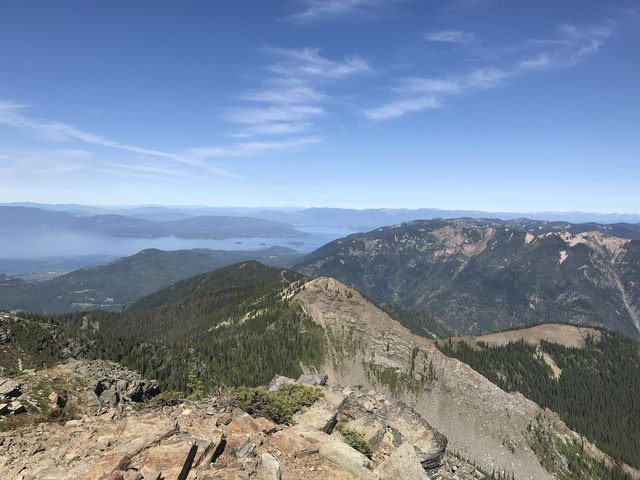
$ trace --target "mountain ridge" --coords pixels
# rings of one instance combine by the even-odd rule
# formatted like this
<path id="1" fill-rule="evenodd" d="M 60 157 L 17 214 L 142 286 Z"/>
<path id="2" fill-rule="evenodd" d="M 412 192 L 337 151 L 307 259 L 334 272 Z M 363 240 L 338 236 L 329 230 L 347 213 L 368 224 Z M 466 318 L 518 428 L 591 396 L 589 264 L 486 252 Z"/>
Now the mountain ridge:
<path id="1" fill-rule="evenodd" d="M 640 241 L 618 237 L 580 225 L 553 224 L 520 220 L 507 222 L 491 219 L 439 219 L 404 223 L 353 235 L 331 242 L 305 257 L 293 267 L 310 276 L 331 276 L 352 285 L 377 302 L 398 303 L 411 310 L 423 310 L 440 318 L 452 329 L 461 333 L 479 334 L 527 324 L 557 322 L 604 326 L 637 338 L 640 334 L 639 312 L 640 298 Z"/>
<path id="2" fill-rule="evenodd" d="M 188 217 L 175 220 L 155 221 L 113 213 L 104 213 L 96 215 L 80 215 L 64 211 L 44 210 L 33 207 L 7 206 L 0 206 L 0 224 L 4 228 L 56 228 L 95 232 L 116 236 L 150 238 L 173 236 L 181 238 L 222 239 L 241 237 L 303 237 L 307 235 L 287 224 L 251 217 L 225 216 L 204 216 Z"/>
<path id="3" fill-rule="evenodd" d="M 0 277 L 0 308 L 12 310 L 24 310 L 34 312 L 63 313 L 96 309 L 115 311 L 121 310 L 143 296 L 151 294 L 180 280 L 238 262 L 258 259 L 271 264 L 282 262 L 286 263 L 294 256 L 294 251 L 285 247 L 273 247 L 256 251 L 229 251 L 201 249 L 166 251 L 155 249 L 147 249 L 128 257 L 124 257 L 103 265 L 83 268 L 58 277 L 42 281 L 27 281 Z"/>

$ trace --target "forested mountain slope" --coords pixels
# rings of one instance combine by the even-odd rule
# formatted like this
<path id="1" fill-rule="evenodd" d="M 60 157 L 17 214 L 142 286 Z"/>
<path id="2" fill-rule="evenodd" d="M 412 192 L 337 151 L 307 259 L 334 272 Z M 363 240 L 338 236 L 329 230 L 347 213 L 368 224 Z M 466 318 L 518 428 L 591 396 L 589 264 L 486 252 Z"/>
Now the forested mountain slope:
<path id="1" fill-rule="evenodd" d="M 42 281 L 27 281 L 15 278 L 0 278 L 0 308 L 23 310 L 33 312 L 61 313 L 99 309 L 110 311 L 118 311 L 140 298 L 188 277 L 245 260 L 259 260 L 265 263 L 287 262 L 294 254 L 293 250 L 282 247 L 273 247 L 268 249 L 257 251 L 223 251 L 202 249 L 167 251 L 148 249 L 131 256 L 122 258 L 108 264 L 77 270 L 62 276 Z"/>
<path id="2" fill-rule="evenodd" d="M 378 302 L 399 303 L 408 309 L 426 311 L 440 318 L 452 329 L 461 333 L 482 333 L 542 322 L 568 322 L 577 324 L 598 325 L 635 337 L 640 336 L 640 242 L 602 233 L 608 226 L 597 228 L 592 225 L 573 225 L 523 220 L 503 221 L 486 219 L 413 221 L 339 239 L 324 246 L 304 258 L 294 267 L 305 275 L 334 277 L 353 286 Z"/>
<path id="3" fill-rule="evenodd" d="M 52 320 L 70 331 L 80 331 L 81 339 L 90 346 L 89 356 L 113 360 L 159 381 L 164 389 L 189 390 L 190 376 L 199 377 L 206 389 L 221 385 L 257 385 L 267 383 L 277 374 L 296 376 L 302 373 L 300 362 L 310 366 L 318 365 L 323 357 L 323 338 L 318 327 L 312 323 L 299 307 L 288 300 L 304 283 L 303 277 L 292 271 L 268 267 L 252 260 L 186 279 L 140 300 L 121 313 L 94 312 L 56 317 Z"/>
<path id="4" fill-rule="evenodd" d="M 563 325 L 542 325 L 537 327 L 474 338 L 452 338 L 438 343 L 438 347 L 447 355 L 463 361 L 505 390 L 519 392 L 537 403 L 558 413 L 571 428 L 583 434 L 593 442 L 616 458 L 640 468 L 640 396 L 640 344 L 621 335 L 603 330 L 582 329 Z"/>

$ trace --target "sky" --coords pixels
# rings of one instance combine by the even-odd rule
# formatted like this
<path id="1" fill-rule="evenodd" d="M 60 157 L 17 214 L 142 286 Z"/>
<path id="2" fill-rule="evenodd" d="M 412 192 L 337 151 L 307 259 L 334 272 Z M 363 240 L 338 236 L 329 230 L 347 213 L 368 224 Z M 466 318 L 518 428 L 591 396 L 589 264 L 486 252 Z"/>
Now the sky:
<path id="1" fill-rule="evenodd" d="M 22 201 L 108 205 L 306 206 L 471 209 L 494 211 L 580 211 L 640 213 L 640 0 L 562 0 L 253 0 L 153 0 L 0 0 L 0 202 Z"/>

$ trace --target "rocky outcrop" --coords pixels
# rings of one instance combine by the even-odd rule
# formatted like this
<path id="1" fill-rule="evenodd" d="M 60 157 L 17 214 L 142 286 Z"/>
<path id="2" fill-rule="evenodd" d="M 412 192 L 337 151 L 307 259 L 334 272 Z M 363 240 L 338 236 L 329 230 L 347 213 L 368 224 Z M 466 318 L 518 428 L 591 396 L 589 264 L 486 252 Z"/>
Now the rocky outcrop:
<path id="1" fill-rule="evenodd" d="M 18 381 L 4 378 L 0 378 L 0 416 L 16 415 L 24 413 L 27 411 L 23 404 L 16 399 L 22 395 L 22 384 Z"/>
<path id="2" fill-rule="evenodd" d="M 296 296 L 306 313 L 325 329 L 327 349 L 323 370 L 329 375 L 329 383 L 360 384 L 411 406 L 417 414 L 448 438 L 450 449 L 475 462 L 485 471 L 502 472 L 523 479 L 550 479 L 554 476 L 546 471 L 531 446 L 529 427 L 539 423 L 553 435 L 566 441 L 585 445 L 585 453 L 597 459 L 608 458 L 588 441 L 569 429 L 555 413 L 543 409 L 520 394 L 508 394 L 463 363 L 442 354 L 434 342 L 414 335 L 361 296 L 358 292 L 331 278 L 320 278 L 308 282 Z M 428 467 L 433 443 L 426 435 L 426 447 L 413 449 L 423 465 Z M 410 422 L 406 425 L 391 425 L 408 439 L 416 429 Z M 364 433 L 376 441 L 381 436 L 375 423 L 371 422 Z M 401 415 L 402 423 L 412 416 Z M 411 438 L 416 443 L 421 438 Z"/>
<path id="3" fill-rule="evenodd" d="M 136 372 L 129 370 L 114 362 L 97 360 L 95 361 L 80 361 L 74 364 L 76 372 L 91 381 L 93 394 L 92 403 L 95 408 L 104 410 L 109 407 L 130 402 L 141 402 L 149 399 L 158 394 L 160 390 L 156 382 L 143 379 L 141 375 Z"/>
<path id="4" fill-rule="evenodd" d="M 222 480 L 226 479 L 291 480 L 406 480 L 427 479 L 464 480 L 488 477 L 455 473 L 448 467 L 452 460 L 465 464 L 446 453 L 446 439 L 406 404 L 360 386 L 345 388 L 334 385 L 319 385 L 322 395 L 317 402 L 297 413 L 291 425 L 278 425 L 264 418 L 254 417 L 235 407 L 229 397 L 225 395 L 163 407 L 146 406 L 140 411 L 119 405 L 108 407 L 105 414 L 88 404 L 79 406 L 77 418 L 61 423 L 42 423 L 36 427 L 0 433 L 0 477 L 21 480 L 142 480 L 175 479 L 183 471 L 188 471 L 189 480 Z M 36 372 L 32 380 L 41 385 L 43 378 L 57 378 L 61 374 L 89 380 L 81 388 L 92 393 L 96 376 L 101 378 L 107 365 L 119 372 L 117 365 L 80 362 L 43 372 Z M 359 435 L 371 448 L 363 454 L 348 439 Z M 325 383 L 321 374 L 322 382 L 311 382 L 308 376 L 297 381 L 281 377 L 275 383 Z M 72 403 L 86 397 L 79 392 L 65 400 Z M 52 404 L 63 400 L 51 395 L 47 400 Z"/>

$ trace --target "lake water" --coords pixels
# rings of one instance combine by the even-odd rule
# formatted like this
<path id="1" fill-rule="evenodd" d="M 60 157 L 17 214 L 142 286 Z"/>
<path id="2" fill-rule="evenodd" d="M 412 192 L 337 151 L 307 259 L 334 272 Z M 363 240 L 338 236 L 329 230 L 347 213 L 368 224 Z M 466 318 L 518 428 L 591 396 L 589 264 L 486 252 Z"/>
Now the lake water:
<path id="1" fill-rule="evenodd" d="M 91 256 L 105 256 L 118 257 L 131 255 L 147 248 L 155 248 L 163 250 L 172 250 L 202 248 L 221 250 L 257 250 L 275 246 L 289 247 L 301 253 L 307 253 L 335 239 L 354 233 L 354 230 L 342 228 L 305 226 L 295 228 L 308 234 L 304 237 L 270 238 L 235 238 L 223 240 L 191 239 L 184 239 L 172 237 L 148 238 L 115 237 L 91 232 L 43 228 L 0 228 L 0 258 L 11 259 L 42 259 L 56 257 Z"/>

